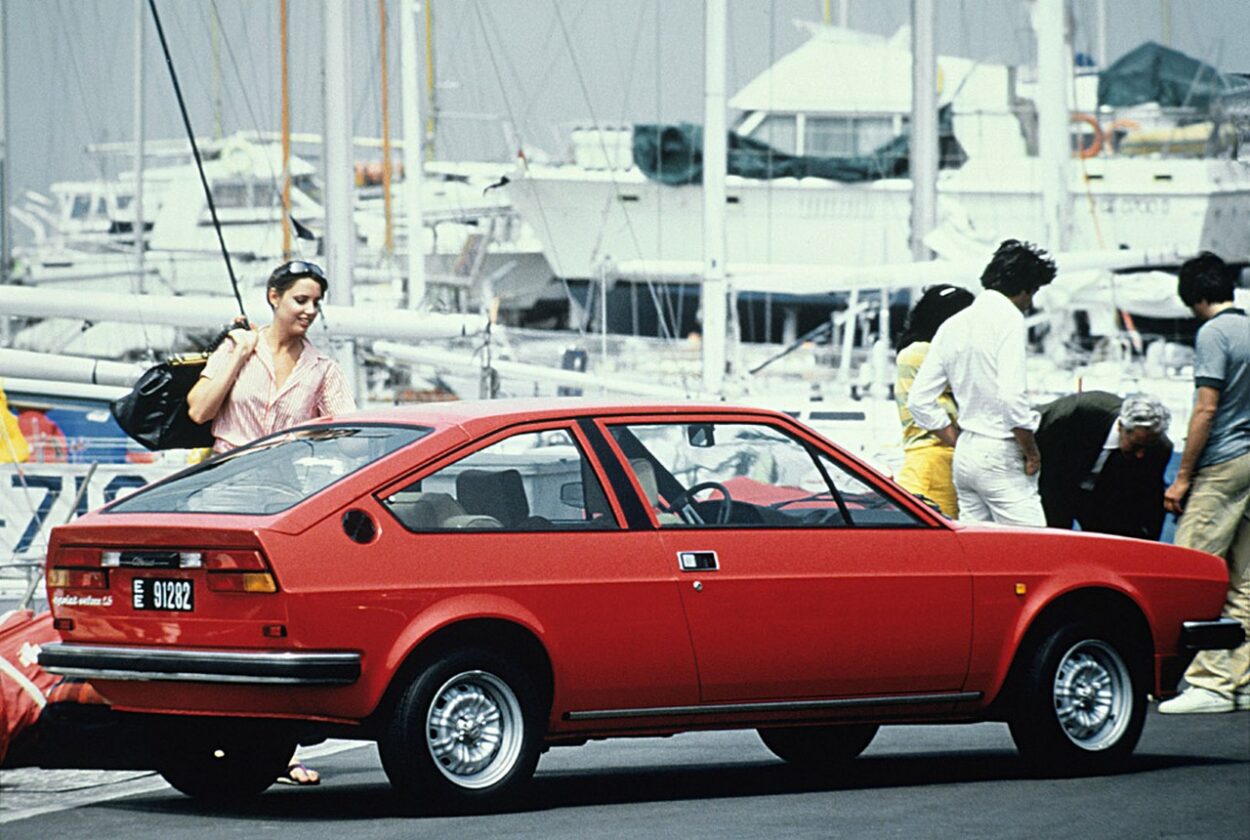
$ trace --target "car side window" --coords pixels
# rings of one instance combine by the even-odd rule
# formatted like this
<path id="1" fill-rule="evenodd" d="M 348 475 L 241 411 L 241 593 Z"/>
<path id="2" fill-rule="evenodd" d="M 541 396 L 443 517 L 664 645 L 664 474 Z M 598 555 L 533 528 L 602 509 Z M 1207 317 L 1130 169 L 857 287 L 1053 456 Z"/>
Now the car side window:
<path id="1" fill-rule="evenodd" d="M 583 452 L 567 430 L 555 429 L 516 434 L 477 451 L 382 499 L 383 503 L 409 531 L 550 531 L 618 529 L 603 491 Z"/>
<path id="2" fill-rule="evenodd" d="M 770 425 L 743 423 L 673 423 L 612 426 L 612 434 L 628 460 L 629 467 L 662 528 L 744 527 L 828 528 L 867 525 L 915 525 L 918 520 L 866 483 L 784 431 Z"/>

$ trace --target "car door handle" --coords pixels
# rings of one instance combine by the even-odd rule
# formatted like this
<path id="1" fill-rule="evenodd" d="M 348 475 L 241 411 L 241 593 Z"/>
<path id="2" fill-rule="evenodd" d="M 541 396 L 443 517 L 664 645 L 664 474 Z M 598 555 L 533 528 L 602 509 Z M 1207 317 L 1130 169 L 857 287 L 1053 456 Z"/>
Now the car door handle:
<path id="1" fill-rule="evenodd" d="M 681 551 L 677 553 L 680 569 L 684 572 L 713 571 L 719 568 L 717 555 L 715 551 L 701 550 L 703 551 Z"/>

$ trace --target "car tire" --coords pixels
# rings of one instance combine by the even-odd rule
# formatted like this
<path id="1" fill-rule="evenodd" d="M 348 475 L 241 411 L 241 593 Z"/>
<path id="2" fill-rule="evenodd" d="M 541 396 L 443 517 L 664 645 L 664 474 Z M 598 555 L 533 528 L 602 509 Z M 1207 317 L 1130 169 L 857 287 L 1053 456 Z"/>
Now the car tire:
<path id="1" fill-rule="evenodd" d="M 1107 772 L 1121 765 L 1134 750 L 1143 728 L 1147 704 L 1145 682 L 1144 654 L 1122 632 L 1096 623 L 1078 622 L 1061 625 L 1046 635 L 1024 661 L 1008 722 L 1013 739 L 1021 755 L 1042 772 L 1065 774 Z"/>
<path id="2" fill-rule="evenodd" d="M 227 802 L 256 796 L 269 788 L 284 771 L 297 745 L 293 738 L 276 736 L 241 720 L 237 725 L 229 724 L 210 726 L 196 723 L 160 728 L 160 742 L 155 749 L 158 770 L 168 783 L 184 794 L 203 801 Z"/>
<path id="3" fill-rule="evenodd" d="M 831 726 L 760 728 L 758 733 L 765 746 L 777 756 L 788 763 L 807 770 L 829 770 L 849 762 L 865 751 L 880 727 L 876 724 L 845 724 Z"/>
<path id="4" fill-rule="evenodd" d="M 383 766 L 394 789 L 408 806 L 419 812 L 479 813 L 514 806 L 531 779 L 542 747 L 546 718 L 534 682 L 523 668 L 503 654 L 487 649 L 473 648 L 448 653 L 429 664 L 403 692 L 378 747 Z"/>

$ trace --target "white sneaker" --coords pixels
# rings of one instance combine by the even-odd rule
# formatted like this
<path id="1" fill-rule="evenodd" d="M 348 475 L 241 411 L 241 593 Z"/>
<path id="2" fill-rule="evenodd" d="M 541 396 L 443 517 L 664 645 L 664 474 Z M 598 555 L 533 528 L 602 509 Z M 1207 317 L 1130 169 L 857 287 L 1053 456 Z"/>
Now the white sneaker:
<path id="1" fill-rule="evenodd" d="M 1176 697 L 1160 704 L 1158 711 L 1163 714 L 1224 713 L 1234 711 L 1237 707 L 1233 700 L 1208 689 L 1196 687 L 1190 687 Z"/>
<path id="2" fill-rule="evenodd" d="M 1236 692 L 1234 695 L 1234 703 L 1236 711 L 1250 711 L 1250 692 Z"/>

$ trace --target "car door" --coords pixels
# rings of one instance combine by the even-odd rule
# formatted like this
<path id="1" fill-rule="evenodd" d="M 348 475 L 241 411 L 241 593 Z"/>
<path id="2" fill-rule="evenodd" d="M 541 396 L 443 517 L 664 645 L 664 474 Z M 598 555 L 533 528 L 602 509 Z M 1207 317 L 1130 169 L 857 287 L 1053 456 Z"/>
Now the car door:
<path id="1" fill-rule="evenodd" d="M 643 418 L 607 427 L 662 535 L 662 551 L 680 593 L 696 655 L 703 704 L 829 697 L 890 697 L 960 690 L 967 670 L 972 620 L 970 575 L 953 531 L 900 504 L 888 490 L 795 429 L 756 418 L 728 419 L 711 416 L 658 421 Z"/>
<path id="2" fill-rule="evenodd" d="M 642 531 L 627 528 L 628 513 L 610 502 L 583 431 L 571 423 L 541 423 L 515 427 L 488 437 L 383 490 L 377 497 L 399 527 L 383 527 L 379 539 L 392 541 L 382 548 L 392 557 L 407 557 L 427 565 L 430 584 L 414 595 L 418 609 L 436 612 L 450 604 L 471 605 L 484 616 L 525 617 L 549 652 L 556 681 L 557 711 L 586 712 L 645 706 L 684 706 L 697 701 L 698 685 L 682 605 L 662 556 L 659 533 L 649 527 L 641 510 Z"/>

